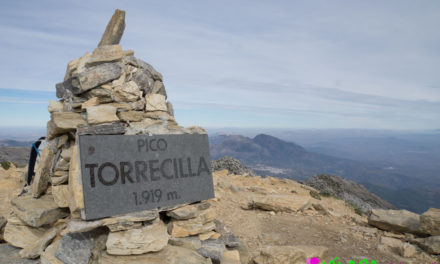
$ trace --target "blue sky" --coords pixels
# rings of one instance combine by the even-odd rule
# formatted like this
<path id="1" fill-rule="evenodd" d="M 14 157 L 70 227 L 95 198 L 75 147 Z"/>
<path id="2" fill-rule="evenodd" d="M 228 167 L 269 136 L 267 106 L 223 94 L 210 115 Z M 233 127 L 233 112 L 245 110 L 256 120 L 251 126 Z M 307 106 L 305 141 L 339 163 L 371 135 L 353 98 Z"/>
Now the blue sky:
<path id="1" fill-rule="evenodd" d="M 126 29 L 121 42 L 124 49 L 134 49 L 136 56 L 150 63 L 164 75 L 164 81 L 170 100 L 174 105 L 177 121 L 184 126 L 197 125 L 209 127 L 324 128 L 423 129 L 440 129 L 440 15 L 440 1 L 192 1 L 120 1 L 1 1 L 0 8 L 0 126 L 44 126 L 49 118 L 47 107 L 49 99 L 55 99 L 55 84 L 63 80 L 67 62 L 95 48 L 115 8 L 126 10 Z"/>

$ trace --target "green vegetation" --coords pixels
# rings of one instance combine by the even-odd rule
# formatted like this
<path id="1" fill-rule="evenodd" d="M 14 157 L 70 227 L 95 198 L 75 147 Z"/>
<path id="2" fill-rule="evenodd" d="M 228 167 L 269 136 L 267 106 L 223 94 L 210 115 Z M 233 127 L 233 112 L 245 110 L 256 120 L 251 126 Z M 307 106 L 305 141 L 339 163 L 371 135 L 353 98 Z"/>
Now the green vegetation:
<path id="1" fill-rule="evenodd" d="M 320 191 L 319 194 L 320 196 L 327 197 L 332 197 L 333 196 L 330 192 L 323 190 L 325 191 Z"/>
<path id="2" fill-rule="evenodd" d="M 11 164 L 9 161 L 2 161 L 1 163 L 0 161 L 0 165 L 3 169 L 8 170 L 10 168 Z"/>

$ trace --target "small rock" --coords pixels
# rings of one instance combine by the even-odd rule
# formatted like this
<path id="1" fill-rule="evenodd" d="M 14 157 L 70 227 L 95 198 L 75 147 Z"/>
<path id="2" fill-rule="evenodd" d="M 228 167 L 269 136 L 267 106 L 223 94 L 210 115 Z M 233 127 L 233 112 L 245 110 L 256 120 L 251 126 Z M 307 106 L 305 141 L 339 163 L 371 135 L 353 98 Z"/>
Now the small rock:
<path id="1" fill-rule="evenodd" d="M 39 260 L 24 259 L 19 256 L 19 249 L 7 244 L 0 244 L 0 263 L 11 264 L 39 264 Z"/>
<path id="2" fill-rule="evenodd" d="M 162 250 L 158 252 L 152 252 L 147 254 L 131 256 L 114 256 L 104 253 L 99 260 L 99 264 L 135 264 L 139 263 L 158 264 L 211 264 L 210 260 L 203 257 L 194 251 L 186 248 L 168 245 Z"/>
<path id="3" fill-rule="evenodd" d="M 29 195 L 25 195 L 15 198 L 11 200 L 15 214 L 24 222 L 28 225 L 34 227 L 40 227 L 44 225 L 55 223 L 58 219 L 63 218 L 69 215 L 67 211 L 60 208 L 56 204 L 52 195 L 47 194 L 37 199 L 34 198 Z"/>
<path id="4" fill-rule="evenodd" d="M 216 234 L 218 234 L 214 231 L 210 231 L 208 232 L 199 234 L 198 236 L 201 241 L 204 241 L 209 239 L 215 235 Z"/>
<path id="5" fill-rule="evenodd" d="M 84 209 L 84 199 L 82 185 L 82 179 L 80 162 L 79 157 L 78 145 L 76 144 L 73 149 L 72 154 L 72 158 L 70 162 L 69 175 L 69 181 L 68 179 L 69 185 L 69 208 L 71 213 L 79 213 L 81 209 Z"/>
<path id="6" fill-rule="evenodd" d="M 65 75 L 64 80 L 65 81 L 74 76 L 76 76 L 83 72 L 85 68 L 86 62 L 89 60 L 90 56 L 90 55 L 87 51 L 82 57 L 75 59 L 69 62 L 67 68 Z M 62 98 L 64 96 L 59 96 L 58 91 L 57 89 L 57 96 L 58 98 Z"/>
<path id="7" fill-rule="evenodd" d="M 144 118 L 143 113 L 139 111 L 125 111 L 127 112 L 122 112 L 118 113 L 118 116 L 120 120 L 132 122 L 139 122 L 143 120 Z"/>
<path id="8" fill-rule="evenodd" d="M 377 209 L 373 209 L 368 219 L 368 223 L 373 226 L 377 227 L 383 230 L 391 231 L 404 232 L 418 234 L 420 233 L 419 229 L 420 217 L 418 214 L 410 212 L 406 210 L 391 210 Z"/>
<path id="9" fill-rule="evenodd" d="M 4 234 L 4 240 L 10 244 L 16 247 L 23 248 L 30 247 L 34 241 L 38 240 L 39 238 L 44 236 L 44 234 L 49 230 L 46 228 L 36 228 L 30 227 L 24 223 L 17 217 L 13 215 L 8 218 L 8 221 L 5 227 Z"/>
<path id="10" fill-rule="evenodd" d="M 158 94 L 148 94 L 146 97 L 146 111 L 162 111 L 166 112 L 167 110 L 166 100 L 165 96 Z"/>
<path id="11" fill-rule="evenodd" d="M 273 264 L 277 263 L 290 264 L 302 264 L 306 263 L 306 256 L 304 252 L 298 249 L 293 246 L 266 246 L 260 251 L 260 255 L 255 258 L 254 261 L 257 264 Z"/>
<path id="12" fill-rule="evenodd" d="M 142 93 L 139 88 L 135 81 L 130 81 L 120 85 L 115 88 L 113 94 L 116 102 L 135 102 L 141 97 Z"/>
<path id="13" fill-rule="evenodd" d="M 111 106 L 105 105 L 100 105 L 98 106 L 88 107 L 87 110 L 87 120 L 89 124 L 95 124 L 108 123 L 120 121 L 116 114 L 116 108 Z"/>
<path id="14" fill-rule="evenodd" d="M 212 205 L 208 202 L 202 202 L 200 203 L 192 204 L 183 206 L 179 208 L 167 212 L 167 215 L 175 219 L 180 220 L 185 220 L 198 217 L 201 213 L 202 211 L 208 209 Z"/>
<path id="15" fill-rule="evenodd" d="M 77 79 L 72 80 L 73 86 L 77 88 L 72 91 L 75 95 L 77 95 L 96 87 L 107 82 L 114 80 L 120 77 L 122 73 L 122 69 L 120 65 L 116 63 L 104 63 L 89 68 L 80 74 Z"/>
<path id="16" fill-rule="evenodd" d="M 50 113 L 57 112 L 62 112 L 64 107 L 62 102 L 58 101 L 50 100 L 49 103 L 48 110 Z"/>
<path id="17" fill-rule="evenodd" d="M 210 209 L 203 210 L 197 218 L 193 218 L 186 220 L 171 220 L 168 226 L 168 230 L 170 234 L 174 237 L 184 237 L 197 234 L 204 233 L 211 231 L 215 229 L 215 225 L 213 221 L 215 217 L 215 213 L 213 209 L 209 208 Z"/>
<path id="18" fill-rule="evenodd" d="M 224 264 L 241 264 L 239 251 L 235 250 L 227 250 L 223 252 L 221 256 L 221 263 Z"/>
<path id="19" fill-rule="evenodd" d="M 201 248 L 200 248 L 196 251 L 201 255 L 212 260 L 214 264 L 220 264 L 222 253 L 227 250 L 226 249 L 224 245 L 224 244 L 217 240 L 206 240 L 208 241 L 203 241 L 202 244 Z"/>
<path id="20" fill-rule="evenodd" d="M 303 252 L 305 252 L 304 253 L 308 259 L 316 257 L 317 258 L 321 259 L 327 254 L 328 250 L 328 248 L 324 246 L 318 246 L 300 245 L 296 245 L 295 247 L 299 250 Z"/>
<path id="21" fill-rule="evenodd" d="M 152 224 L 136 229 L 131 229 L 126 231 L 114 232 L 110 232 L 106 245 L 108 253 L 114 255 L 132 255 L 143 254 L 149 252 L 154 252 L 162 250 L 168 243 L 169 236 L 168 235 L 166 226 L 161 220 L 155 220 Z"/>
<path id="22" fill-rule="evenodd" d="M 38 197 L 43 193 L 45 192 L 48 186 L 49 181 L 50 177 L 50 169 L 51 169 L 54 158 L 54 152 L 53 152 L 51 147 L 47 147 L 43 149 L 40 159 L 39 165 L 36 171 L 33 182 L 32 181 L 32 186 L 31 188 L 33 197 L 37 198 Z M 49 142 L 49 144 L 53 144 L 55 142 L 51 141 L 53 142 Z"/>
<path id="23" fill-rule="evenodd" d="M 168 243 L 171 245 L 187 248 L 192 250 L 196 250 L 200 248 L 202 244 L 202 243 L 198 237 L 196 236 L 189 236 L 191 237 L 177 238 L 170 237 L 172 238 L 170 238 Z"/>
<path id="24" fill-rule="evenodd" d="M 123 56 L 123 51 L 121 45 L 102 45 L 98 47 L 93 51 L 92 55 L 88 61 L 87 60 L 87 65 L 90 66 L 96 65 L 102 63 L 109 62 L 113 62 L 121 60 Z"/>
<path id="25" fill-rule="evenodd" d="M 71 112 L 52 112 L 51 115 L 51 120 L 47 124 L 47 139 L 49 140 L 54 138 L 59 135 L 67 132 L 76 130 L 77 127 L 81 125 L 85 125 L 86 121 L 82 118 L 80 114 Z"/>
<path id="26" fill-rule="evenodd" d="M 40 258 L 41 264 L 65 264 L 59 260 L 59 259 L 55 257 L 55 253 L 60 243 L 61 239 L 55 239 L 55 241 L 50 244 L 40 256 Z"/>
<path id="27" fill-rule="evenodd" d="M 174 111 L 173 106 L 171 102 L 167 101 L 167 112 L 169 115 L 174 117 Z"/>
<path id="28" fill-rule="evenodd" d="M 111 135 L 124 134 L 125 132 L 125 125 L 122 123 L 113 123 L 111 124 L 102 124 L 98 125 L 88 126 L 79 127 L 78 130 L 78 134 L 83 135 Z"/>
<path id="29" fill-rule="evenodd" d="M 105 241 L 107 237 L 106 231 L 103 229 L 99 229 L 89 232 L 71 234 L 69 233 L 62 237 L 61 241 L 57 248 L 55 253 L 55 257 L 62 261 L 65 264 L 88 264 L 90 260 L 97 259 L 101 250 L 105 249 Z"/>
<path id="30" fill-rule="evenodd" d="M 394 238 L 382 236 L 380 240 L 380 244 L 378 245 L 378 249 L 386 253 L 386 252 L 390 252 L 405 257 L 413 257 L 417 252 L 417 248 L 414 246 L 410 244 Z"/>
<path id="31" fill-rule="evenodd" d="M 252 202 L 254 208 L 256 208 L 268 211 L 281 212 L 295 212 L 300 210 L 310 202 L 310 198 L 303 196 L 293 196 L 285 195 L 272 194 L 262 197 L 255 197 Z"/>
<path id="32" fill-rule="evenodd" d="M 69 195 L 69 186 L 67 185 L 59 185 L 57 186 L 52 186 L 52 193 L 54 200 L 58 207 L 62 208 L 66 208 L 68 207 Z"/>
<path id="33" fill-rule="evenodd" d="M 115 12 L 112 17 L 108 24 L 98 45 L 98 46 L 111 45 L 119 44 L 120 41 L 122 37 L 125 27 L 125 11 L 117 9 L 116 8 Z"/>
<path id="34" fill-rule="evenodd" d="M 23 258 L 27 258 L 34 259 L 39 257 L 43 252 L 52 240 L 54 239 L 58 232 L 58 228 L 53 228 L 48 231 L 41 237 L 38 240 L 32 241 L 30 245 L 22 249 L 19 253 L 19 255 Z"/>
<path id="35" fill-rule="evenodd" d="M 97 97 L 92 97 L 81 105 L 81 109 L 84 110 L 88 107 L 95 106 L 99 105 L 99 98 Z"/>
<path id="36" fill-rule="evenodd" d="M 432 237 L 422 238 L 416 239 L 416 242 L 418 246 L 419 246 L 426 251 L 431 254 L 440 254 L 440 236 L 430 236 Z"/>
<path id="37" fill-rule="evenodd" d="M 153 86 L 152 93 L 155 94 L 160 94 L 166 97 L 164 98 L 167 98 L 167 96 L 164 84 L 163 85 L 162 81 L 156 80 L 158 81 L 155 81 Z"/>
<path id="38" fill-rule="evenodd" d="M 431 234 L 431 235 L 436 236 L 440 235 L 440 209 L 432 208 L 429 209 L 429 210 L 424 213 L 420 216 L 420 230 L 421 232 Z"/>
<path id="39" fill-rule="evenodd" d="M 7 221 L 3 216 L 0 216 L 0 241 L 4 240 L 3 239 L 4 228 L 5 228 Z"/>

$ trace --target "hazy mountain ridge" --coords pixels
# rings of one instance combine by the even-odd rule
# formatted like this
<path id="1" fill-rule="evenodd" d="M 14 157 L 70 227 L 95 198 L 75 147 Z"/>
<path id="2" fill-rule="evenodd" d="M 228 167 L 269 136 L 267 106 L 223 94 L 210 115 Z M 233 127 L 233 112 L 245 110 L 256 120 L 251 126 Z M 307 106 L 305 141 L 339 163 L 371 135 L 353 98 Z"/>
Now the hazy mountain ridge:
<path id="1" fill-rule="evenodd" d="M 413 178 L 403 174 L 394 172 L 386 168 L 377 167 L 372 164 L 310 152 L 295 143 L 287 142 L 268 135 L 261 134 L 253 138 L 235 135 L 233 136 L 211 137 L 211 153 L 213 160 L 227 155 L 236 158 L 261 175 L 269 175 L 300 180 L 322 173 L 338 175 L 359 183 L 369 183 L 366 187 L 372 192 L 387 200 L 398 207 L 418 212 L 424 211 L 430 206 L 440 203 L 440 190 L 439 186 L 417 178 Z M 413 199 L 399 200 L 403 192 L 410 192 Z M 411 202 L 417 199 L 417 203 Z"/>

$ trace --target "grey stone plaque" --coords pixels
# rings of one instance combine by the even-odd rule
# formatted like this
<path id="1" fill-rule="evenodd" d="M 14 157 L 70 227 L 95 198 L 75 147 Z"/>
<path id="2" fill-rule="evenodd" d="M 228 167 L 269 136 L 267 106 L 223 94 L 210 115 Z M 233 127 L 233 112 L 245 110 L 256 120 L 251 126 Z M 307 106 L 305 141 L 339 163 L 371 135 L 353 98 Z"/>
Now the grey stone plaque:
<path id="1" fill-rule="evenodd" d="M 187 134 L 183 135 L 158 135 L 154 136 L 142 135 L 79 135 L 79 145 L 85 208 L 84 216 L 86 220 L 96 219 L 121 214 L 144 210 L 159 208 L 209 199 L 214 197 L 213 183 L 211 170 L 208 138 L 207 134 Z"/>

